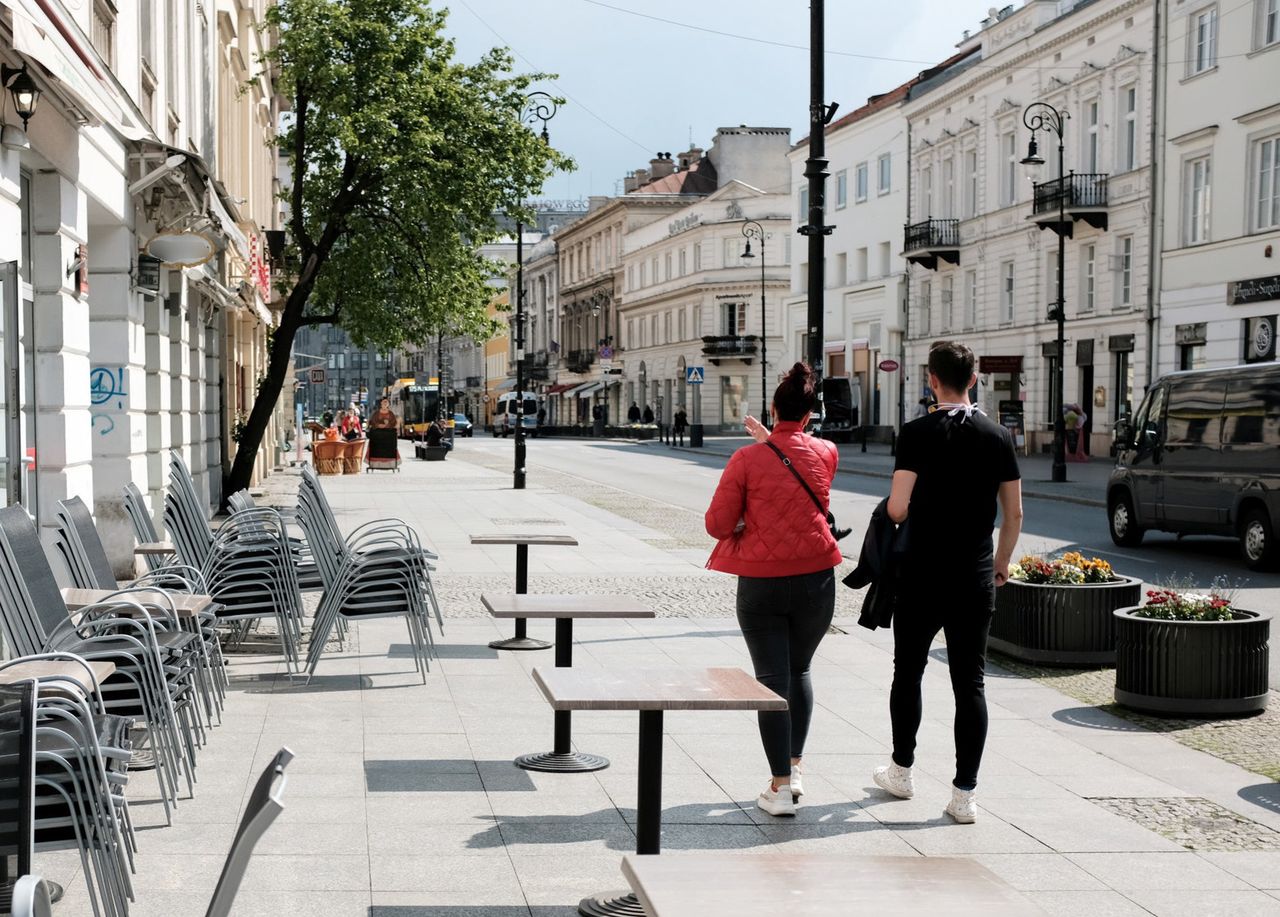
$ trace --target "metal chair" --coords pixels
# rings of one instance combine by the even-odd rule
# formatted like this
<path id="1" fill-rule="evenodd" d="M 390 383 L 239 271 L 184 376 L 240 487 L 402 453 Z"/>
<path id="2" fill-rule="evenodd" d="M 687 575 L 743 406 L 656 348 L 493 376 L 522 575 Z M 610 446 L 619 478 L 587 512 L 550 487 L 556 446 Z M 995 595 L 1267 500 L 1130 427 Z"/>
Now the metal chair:
<path id="1" fill-rule="evenodd" d="M 125 509 L 133 525 L 137 541 L 141 544 L 152 544 L 159 543 L 161 539 L 146 505 L 144 497 L 135 483 L 129 482 L 123 487 L 122 496 Z M 176 555 L 159 555 L 149 554 L 144 557 L 148 570 L 155 570 L 172 562 Z"/>
<path id="2" fill-rule="evenodd" d="M 9 685 L 0 685 L 0 859 L 0 913 L 5 912 L 7 903 L 19 901 L 23 896 L 11 877 L 22 877 L 31 871 L 34 841 L 35 681 L 24 681 Z"/>
<path id="3" fill-rule="evenodd" d="M 49 888 L 40 876 L 24 875 L 15 883 L 11 911 L 12 917 L 52 917 L 52 908 Z"/>

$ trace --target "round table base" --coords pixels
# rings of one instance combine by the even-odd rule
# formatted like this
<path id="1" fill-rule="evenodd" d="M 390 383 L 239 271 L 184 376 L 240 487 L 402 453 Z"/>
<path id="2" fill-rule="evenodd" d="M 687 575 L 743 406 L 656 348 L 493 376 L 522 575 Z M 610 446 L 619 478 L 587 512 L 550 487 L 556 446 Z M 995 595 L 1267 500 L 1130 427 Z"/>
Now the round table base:
<path id="1" fill-rule="evenodd" d="M 499 650 L 512 650 L 517 651 L 550 649 L 553 644 L 547 641 L 526 637 L 520 638 L 515 637 L 492 641 L 487 645 L 491 648 Z"/>
<path id="2" fill-rule="evenodd" d="M 577 912 L 584 917 L 647 917 L 647 913 L 633 892 L 610 892 L 591 896 L 580 901 Z"/>
<path id="3" fill-rule="evenodd" d="M 150 731 L 144 727 L 135 727 L 132 731 L 132 742 L 133 746 L 128 769 L 132 771 L 151 770 L 157 767 L 157 757 L 155 748 L 152 744 Z"/>
<path id="4" fill-rule="evenodd" d="M 597 771 L 608 767 L 610 763 L 608 759 L 598 755 L 575 752 L 560 754 L 552 752 L 523 755 L 517 758 L 514 763 L 521 768 L 534 771 L 568 773 Z"/>

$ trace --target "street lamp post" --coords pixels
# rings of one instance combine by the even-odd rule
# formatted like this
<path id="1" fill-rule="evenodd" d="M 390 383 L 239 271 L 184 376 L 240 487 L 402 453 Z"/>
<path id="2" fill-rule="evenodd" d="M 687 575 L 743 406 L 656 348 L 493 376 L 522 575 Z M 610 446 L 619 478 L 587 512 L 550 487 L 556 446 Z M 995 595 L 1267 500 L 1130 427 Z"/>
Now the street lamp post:
<path id="1" fill-rule="evenodd" d="M 524 307 L 523 262 L 523 220 L 518 220 L 516 225 L 517 243 L 517 276 L 515 344 L 516 370 L 516 417 L 513 489 L 525 489 L 526 477 L 526 449 L 524 427 L 524 340 L 525 313 Z M 546 126 L 556 113 L 559 107 L 548 93 L 537 91 L 528 94 L 520 117 L 522 123 L 532 126 L 536 121 L 541 123 L 540 137 L 545 143 L 549 143 L 549 134 Z"/>
<path id="2" fill-rule="evenodd" d="M 1020 162 L 1024 165 L 1038 169 L 1044 165 L 1044 159 L 1038 154 L 1036 134 L 1039 130 L 1052 131 L 1058 137 L 1058 189 L 1058 221 L 1055 227 L 1058 238 L 1057 261 L 1057 295 L 1052 316 L 1056 322 L 1056 347 L 1054 384 L 1053 451 L 1051 480 L 1059 483 L 1067 481 L 1065 457 L 1065 419 L 1063 415 L 1064 393 L 1065 311 L 1065 238 L 1066 234 L 1065 203 L 1068 177 L 1064 170 L 1064 139 L 1065 121 L 1070 115 L 1045 102 L 1037 101 L 1027 106 L 1023 113 L 1023 124 L 1032 131 L 1027 156 Z"/>
<path id="3" fill-rule="evenodd" d="M 760 422 L 769 426 L 767 366 L 767 325 L 766 302 L 765 251 L 765 233 L 760 223 L 754 220 L 746 220 L 741 231 L 746 240 L 746 245 L 741 257 L 745 259 L 756 258 L 750 247 L 752 238 L 759 240 L 760 278 L 761 340 L 761 377 L 762 381 Z"/>
<path id="4" fill-rule="evenodd" d="M 605 352 L 604 348 L 608 348 L 609 358 L 612 362 L 613 355 L 612 338 L 609 334 L 609 313 L 615 291 L 612 273 L 610 273 L 607 281 L 601 281 L 590 295 L 592 317 L 599 318 L 603 311 L 603 323 L 600 329 L 602 333 L 597 345 L 597 352 L 603 362 Z M 609 394 L 609 379 L 604 379 L 605 385 L 602 394 L 604 404 L 605 420 L 607 421 Z M 606 374 L 602 370 L 602 377 Z"/>

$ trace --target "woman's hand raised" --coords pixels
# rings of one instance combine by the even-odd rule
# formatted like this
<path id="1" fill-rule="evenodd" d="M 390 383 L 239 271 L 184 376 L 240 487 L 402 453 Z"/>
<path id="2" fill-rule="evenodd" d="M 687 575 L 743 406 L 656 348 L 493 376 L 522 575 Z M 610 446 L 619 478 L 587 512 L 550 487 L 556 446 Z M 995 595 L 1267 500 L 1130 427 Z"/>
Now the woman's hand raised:
<path id="1" fill-rule="evenodd" d="M 747 433 L 753 437 L 757 443 L 763 443 L 768 440 L 770 433 L 769 429 L 757 419 L 751 415 L 747 415 L 744 422 Z"/>

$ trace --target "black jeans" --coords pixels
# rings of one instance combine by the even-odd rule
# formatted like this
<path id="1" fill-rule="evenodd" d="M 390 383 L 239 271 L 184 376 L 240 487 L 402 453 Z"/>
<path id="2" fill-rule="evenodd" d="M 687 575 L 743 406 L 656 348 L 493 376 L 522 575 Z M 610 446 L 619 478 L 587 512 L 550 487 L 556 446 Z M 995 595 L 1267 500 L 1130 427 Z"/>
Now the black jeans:
<path id="1" fill-rule="evenodd" d="M 975 789 L 988 728 L 984 683 L 987 642 L 994 605 L 994 585 L 922 592 L 906 601 L 894 616 L 894 673 L 890 697 L 894 762 L 903 767 L 912 767 L 922 711 L 921 683 L 931 644 L 940 629 L 945 635 L 949 672 L 956 705 L 954 736 L 956 755 L 955 787 L 967 790 Z"/>
<path id="2" fill-rule="evenodd" d="M 790 775 L 792 758 L 802 755 L 812 716 L 813 696 L 810 674 L 811 661 L 832 620 L 835 600 L 834 570 L 824 570 L 811 574 L 765 578 L 739 576 L 737 592 L 737 618 L 749 651 L 757 681 L 788 700 L 789 710 L 758 713 L 759 731 L 773 777 Z"/>

